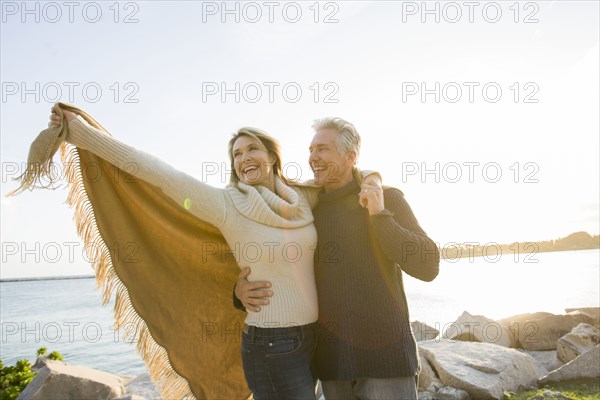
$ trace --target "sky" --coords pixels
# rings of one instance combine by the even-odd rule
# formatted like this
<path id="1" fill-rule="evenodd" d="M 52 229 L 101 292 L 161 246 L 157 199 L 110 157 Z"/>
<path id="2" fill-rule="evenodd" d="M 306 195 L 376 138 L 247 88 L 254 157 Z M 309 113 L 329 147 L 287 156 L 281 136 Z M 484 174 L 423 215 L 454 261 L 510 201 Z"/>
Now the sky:
<path id="1" fill-rule="evenodd" d="M 288 177 L 311 178 L 307 160 L 314 119 L 335 115 L 354 123 L 363 139 L 358 167 L 380 171 L 385 184 L 401 189 L 425 232 L 442 247 L 459 241 L 483 244 L 556 239 L 576 231 L 599 232 L 599 5 L 598 1 L 476 2 L 345 1 L 327 2 L 199 2 L 185 1 L 73 2 L 1 1 L 0 37 L 2 96 L 0 113 L 2 194 L 18 187 L 13 180 L 23 169 L 30 143 L 47 124 L 51 106 L 58 101 L 70 102 L 86 110 L 121 141 L 152 154 L 207 183 L 223 188 L 226 183 L 227 143 L 232 133 L 242 126 L 257 126 L 280 140 Z M 65 187 L 53 191 L 37 190 L 1 200 L 2 278 L 92 274 L 66 201 Z"/>

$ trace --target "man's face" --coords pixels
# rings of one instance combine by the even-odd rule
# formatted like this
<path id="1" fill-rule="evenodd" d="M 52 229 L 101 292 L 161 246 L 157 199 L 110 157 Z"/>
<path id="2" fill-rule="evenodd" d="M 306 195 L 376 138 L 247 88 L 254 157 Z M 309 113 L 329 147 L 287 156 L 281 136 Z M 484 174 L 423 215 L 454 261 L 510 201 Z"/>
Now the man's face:
<path id="1" fill-rule="evenodd" d="M 336 140 L 339 134 L 335 129 L 321 129 L 316 132 L 310 145 L 309 149 L 310 153 L 309 160 L 309 164 L 313 172 L 316 183 L 321 185 L 334 184 L 340 182 L 340 177 L 345 176 L 353 165 L 353 158 L 351 155 L 341 156 L 336 145 Z"/>

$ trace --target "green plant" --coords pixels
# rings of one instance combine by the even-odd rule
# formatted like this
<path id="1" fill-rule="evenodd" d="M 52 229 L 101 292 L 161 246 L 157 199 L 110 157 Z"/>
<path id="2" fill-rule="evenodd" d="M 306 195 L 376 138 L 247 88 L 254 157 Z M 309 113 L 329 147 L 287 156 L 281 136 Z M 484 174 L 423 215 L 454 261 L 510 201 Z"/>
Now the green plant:
<path id="1" fill-rule="evenodd" d="M 2 362 L 0 360 L 0 399 L 5 400 L 15 400 L 19 395 L 35 376 L 38 372 L 33 372 L 29 361 L 25 359 L 17 361 L 16 365 L 4 367 Z"/>
<path id="2" fill-rule="evenodd" d="M 511 396 L 507 396 L 505 392 L 505 399 L 507 398 L 511 400 L 526 400 L 538 394 L 540 394 L 545 390 L 558 391 L 570 397 L 575 400 L 600 400 L 600 380 L 596 379 L 580 379 L 576 380 L 573 380 L 546 384 L 542 387 L 535 390 L 520 392 Z"/>
<path id="3" fill-rule="evenodd" d="M 52 351 L 48 356 L 49 359 L 53 360 L 57 360 L 62 361 L 63 359 L 62 355 L 56 351 Z"/>
<path id="4" fill-rule="evenodd" d="M 25 359 L 16 362 L 15 366 L 4 366 L 2 361 L 0 359 L 0 400 L 15 400 L 19 395 L 38 373 L 32 370 L 29 360 Z M 64 360 L 61 354 L 53 350 L 47 357 L 53 360 Z M 45 356 L 48 348 L 42 347 L 36 351 L 37 357 Z"/>

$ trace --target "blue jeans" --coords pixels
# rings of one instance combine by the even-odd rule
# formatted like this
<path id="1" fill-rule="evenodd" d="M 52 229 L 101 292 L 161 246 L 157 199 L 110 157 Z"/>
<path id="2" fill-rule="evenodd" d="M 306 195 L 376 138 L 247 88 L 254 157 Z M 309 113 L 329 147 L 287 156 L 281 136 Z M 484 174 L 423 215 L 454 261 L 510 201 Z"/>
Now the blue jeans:
<path id="1" fill-rule="evenodd" d="M 284 328 L 261 328 L 245 325 L 242 334 L 242 357 L 244 373 L 248 386 L 252 392 L 255 400 L 295 399 L 302 400 L 315 400 L 315 386 L 316 380 L 311 370 L 311 363 L 317 341 L 317 327 L 316 323 L 306 325 Z"/>

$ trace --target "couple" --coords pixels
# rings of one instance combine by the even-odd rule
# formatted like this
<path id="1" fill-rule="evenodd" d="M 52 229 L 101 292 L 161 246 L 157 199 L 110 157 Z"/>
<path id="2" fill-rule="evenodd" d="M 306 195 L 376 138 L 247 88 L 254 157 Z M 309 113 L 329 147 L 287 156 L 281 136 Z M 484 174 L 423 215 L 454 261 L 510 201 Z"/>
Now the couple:
<path id="1" fill-rule="evenodd" d="M 54 106 L 50 125 L 68 124 L 66 141 L 115 165 L 134 162 L 137 167 L 133 174 L 156 187 L 191 215 L 216 227 L 232 249 L 259 245 L 257 256 L 232 252 L 239 266 L 250 266 L 252 281 L 270 281 L 273 292 L 270 302 L 258 312 L 247 313 L 242 336 L 242 363 L 247 383 L 255 398 L 314 399 L 314 371 L 311 362 L 316 347 L 316 369 L 328 400 L 338 398 L 406 398 L 407 382 L 412 396 L 416 396 L 415 377 L 419 369 L 415 341 L 408 325 L 408 312 L 398 265 L 409 274 L 424 280 L 432 280 L 438 272 L 439 255 L 435 245 L 420 228 L 401 192 L 395 189 L 380 190 L 378 177 L 366 172 L 360 173 L 354 168 L 361 140 L 352 125 L 338 118 L 320 120 L 314 125 L 316 133 L 311 144 L 310 162 L 317 183 L 324 186 L 294 184 L 284 179 L 278 142 L 258 129 L 242 128 L 230 139 L 228 153 L 233 173 L 226 189 L 215 188 L 198 181 L 155 158 L 107 135 L 73 112 Z M 248 306 L 257 302 L 255 293 L 240 279 L 237 293 Z M 367 180 L 361 191 L 359 183 L 365 176 Z"/>
<path id="2" fill-rule="evenodd" d="M 339 118 L 327 118 L 316 122 L 313 127 L 316 132 L 310 145 L 309 163 L 314 175 L 314 182 L 322 187 L 313 214 L 318 240 L 314 265 L 318 303 L 318 343 L 313 361 L 313 372 L 321 381 L 325 400 L 358 399 L 364 400 L 387 399 L 416 399 L 418 376 L 420 369 L 416 343 L 409 325 L 409 312 L 402 282 L 402 271 L 424 281 L 431 281 L 437 276 L 439 268 L 439 253 L 436 245 L 420 227 L 401 191 L 392 188 L 360 187 L 352 171 L 360 150 L 360 136 L 352 124 Z M 248 268 L 244 268 L 235 287 L 234 306 L 247 310 L 249 316 L 268 312 L 269 307 L 283 295 L 272 281 L 255 276 Z M 263 387 L 264 398 L 287 398 L 278 394 L 278 385 L 285 382 L 269 382 L 273 379 L 291 379 L 284 368 L 267 359 L 268 375 L 254 376 L 254 385 Z M 243 351 L 248 353 L 245 362 L 269 350 L 269 341 L 244 332 Z M 304 352 L 303 335 L 292 335 L 298 349 L 294 348 L 290 339 L 290 351 Z"/>

